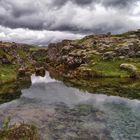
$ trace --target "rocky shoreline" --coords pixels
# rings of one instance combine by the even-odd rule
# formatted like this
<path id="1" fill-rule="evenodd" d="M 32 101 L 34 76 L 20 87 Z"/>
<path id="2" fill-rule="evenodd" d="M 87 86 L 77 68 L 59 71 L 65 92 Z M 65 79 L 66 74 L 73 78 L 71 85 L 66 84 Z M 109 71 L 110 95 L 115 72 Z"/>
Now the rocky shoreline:
<path id="1" fill-rule="evenodd" d="M 35 47 L 30 45 L 2 42 L 0 42 L 0 84 L 5 84 L 3 83 L 12 82 L 21 79 L 28 77 L 33 73 L 43 76 L 45 75 L 45 70 L 55 73 L 51 75 L 53 75 L 57 73 L 58 77 L 69 79 L 82 79 L 87 80 L 99 78 L 127 78 L 140 79 L 140 30 L 136 30 L 138 31 L 133 31 L 122 34 L 116 35 L 111 35 L 111 33 L 100 35 L 90 35 L 78 40 L 64 40 L 58 43 L 53 43 L 48 46 L 48 48 L 43 48 Z"/>
<path id="2" fill-rule="evenodd" d="M 65 40 L 59 43 L 53 44 L 48 45 L 48 50 L 49 66 L 58 72 L 62 76 L 69 78 L 81 78 L 85 79 L 104 78 L 130 78 L 139 79 L 140 77 L 140 64 L 139 66 L 140 58 L 140 30 L 137 31 L 129 32 L 123 34 L 117 35 L 112 35 L 109 33 L 105 35 L 94 35 L 88 36 L 84 38 L 83 39 L 70 41 L 71 40 Z"/>

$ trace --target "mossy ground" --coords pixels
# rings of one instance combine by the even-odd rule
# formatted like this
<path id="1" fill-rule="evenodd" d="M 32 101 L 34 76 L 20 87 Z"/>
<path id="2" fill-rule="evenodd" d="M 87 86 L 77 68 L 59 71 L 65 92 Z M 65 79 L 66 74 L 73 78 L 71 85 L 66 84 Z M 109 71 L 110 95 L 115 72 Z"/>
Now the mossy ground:
<path id="1" fill-rule="evenodd" d="M 0 84 L 11 82 L 16 80 L 17 79 L 17 75 L 16 71 L 17 67 L 16 65 L 0 65 Z"/>
<path id="2" fill-rule="evenodd" d="M 5 83 L 1 85 L 0 86 L 0 104 L 1 104 L 12 101 L 13 100 L 20 98 L 21 94 L 22 94 L 21 90 L 27 88 L 28 88 L 32 85 L 31 84 L 30 77 L 28 81 L 26 78 L 24 82 L 24 79 L 20 80 L 20 79 L 14 82 L 12 82 L 5 84 Z"/>
<path id="3" fill-rule="evenodd" d="M 33 125 L 23 124 L 19 124 L 21 125 L 15 125 L 11 127 L 4 128 L 4 129 L 0 131 L 0 140 L 40 140 L 37 130 L 37 128 Z"/>
<path id="4" fill-rule="evenodd" d="M 23 47 L 29 47 L 29 51 L 28 52 L 23 49 L 25 48 L 19 47 L 14 50 L 9 50 L 9 52 L 8 53 L 4 51 L 1 48 L 0 51 L 0 58 L 6 57 L 9 62 L 11 62 L 11 64 L 0 64 L 0 85 L 6 83 L 15 81 L 17 79 L 18 69 L 22 65 L 28 68 L 31 72 L 34 71 L 35 67 L 33 63 L 33 60 L 31 60 L 31 53 L 33 52 L 37 52 L 41 50 L 48 50 L 45 48 L 39 48 L 28 45 L 24 45 Z M 34 60 L 38 63 L 45 63 L 47 60 L 47 56 L 43 57 L 41 56 L 36 58 L 38 59 L 36 60 Z M 23 64 L 17 63 L 15 59 L 16 59 L 14 55 L 11 53 L 15 53 L 15 55 L 17 55 L 22 61 L 23 59 Z M 13 63 L 14 59 L 16 64 L 14 65 L 13 65 L 12 61 Z"/>
<path id="5" fill-rule="evenodd" d="M 123 59 L 121 59 L 107 60 L 103 60 L 101 56 L 99 55 L 93 55 L 91 58 L 90 63 L 86 66 L 89 68 L 94 72 L 98 73 L 97 74 L 107 78 L 109 77 L 112 78 L 110 77 L 114 78 L 113 77 L 127 78 L 132 76 L 132 73 L 129 71 L 124 70 L 120 68 L 120 65 L 124 63 L 126 63 L 134 65 L 136 68 L 137 66 L 138 71 L 140 71 L 140 58 Z"/>
<path id="6" fill-rule="evenodd" d="M 102 60 L 104 61 L 100 61 L 92 65 L 92 64 L 88 66 L 92 69 L 92 70 L 98 72 L 96 73 L 100 73 L 103 77 L 129 77 L 129 73 L 126 71 L 120 69 L 120 65 L 125 61 L 120 60 L 114 61 L 106 61 Z"/>

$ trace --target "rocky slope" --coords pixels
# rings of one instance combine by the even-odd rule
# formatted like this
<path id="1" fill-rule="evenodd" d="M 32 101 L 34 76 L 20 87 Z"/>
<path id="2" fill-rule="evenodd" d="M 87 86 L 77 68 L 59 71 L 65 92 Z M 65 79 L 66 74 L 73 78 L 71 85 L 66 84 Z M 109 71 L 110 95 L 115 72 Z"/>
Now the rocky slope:
<path id="1" fill-rule="evenodd" d="M 45 49 L 40 48 L 36 48 L 33 46 L 28 45 L 24 44 L 17 44 L 13 42 L 13 43 L 4 42 L 0 42 L 0 84 L 7 82 L 14 81 L 17 79 L 18 75 L 21 77 L 22 76 L 30 75 L 32 72 L 39 71 L 43 64 L 46 60 L 45 60 L 47 56 L 47 50 Z"/>
<path id="2" fill-rule="evenodd" d="M 71 40 L 65 40 L 59 43 L 54 44 L 50 44 L 48 48 L 48 57 L 50 62 L 49 67 L 51 69 L 55 70 L 59 74 L 62 76 L 70 78 L 88 78 L 103 77 L 107 78 L 120 77 L 127 78 L 129 77 L 136 78 L 140 79 L 140 30 L 136 30 L 138 31 L 133 31 L 122 34 L 116 35 L 111 35 L 111 33 L 100 35 L 91 35 L 83 38 L 79 40 L 69 41 Z"/>
<path id="3" fill-rule="evenodd" d="M 0 93 L 0 102 L 7 101 L 10 99 L 5 97 L 5 95 L 12 96 L 15 91 L 7 90 L 2 84 L 9 82 L 18 81 L 14 86 L 16 85 L 15 89 L 20 89 L 16 91 L 17 96 L 21 96 L 19 91 L 22 87 L 24 81 L 30 83 L 30 75 L 33 73 L 37 73 L 35 74 L 45 76 L 45 70 L 48 70 L 50 72 L 51 76 L 64 81 L 68 85 L 80 88 L 80 89 L 87 90 L 92 93 L 92 92 L 96 92 L 103 93 L 111 95 L 118 95 L 120 96 L 139 99 L 140 97 L 139 90 L 140 92 L 140 81 L 139 83 L 140 75 L 140 30 L 117 35 L 111 35 L 110 33 L 101 35 L 91 35 L 78 40 L 64 40 L 58 43 L 53 43 L 48 46 L 48 48 L 40 48 L 24 44 L 9 43 L 5 42 L 0 42 L 0 85 L 2 93 Z M 133 90 L 133 92 L 130 91 Z"/>

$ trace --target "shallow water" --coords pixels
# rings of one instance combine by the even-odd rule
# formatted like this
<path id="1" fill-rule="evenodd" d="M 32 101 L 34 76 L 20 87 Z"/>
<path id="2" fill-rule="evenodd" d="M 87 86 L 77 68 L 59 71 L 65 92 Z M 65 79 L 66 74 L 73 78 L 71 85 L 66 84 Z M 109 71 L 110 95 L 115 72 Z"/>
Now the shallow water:
<path id="1" fill-rule="evenodd" d="M 4 104 L 0 105 L 0 126 L 2 126 L 3 119 L 9 116 L 11 117 L 11 124 L 22 122 L 32 123 L 37 125 L 41 135 L 41 139 L 46 140 L 140 140 L 140 100 L 130 100 L 126 98 L 117 97 L 104 95 L 100 94 L 91 94 L 87 92 L 80 91 L 79 89 L 68 87 L 61 82 L 51 78 L 47 72 L 45 77 L 37 77 L 34 75 L 31 76 L 32 83 L 31 87 L 27 89 L 23 89 L 20 98 Z"/>

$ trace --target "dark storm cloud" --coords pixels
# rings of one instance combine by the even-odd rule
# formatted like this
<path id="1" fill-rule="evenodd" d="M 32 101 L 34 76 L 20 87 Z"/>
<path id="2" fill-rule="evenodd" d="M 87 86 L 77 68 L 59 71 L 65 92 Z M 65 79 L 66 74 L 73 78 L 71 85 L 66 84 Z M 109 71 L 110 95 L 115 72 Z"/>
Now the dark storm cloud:
<path id="1" fill-rule="evenodd" d="M 101 28 L 99 32 L 101 32 L 104 25 L 105 21 L 102 21 L 98 26 L 94 24 L 93 23 L 93 19 L 95 23 L 103 17 L 98 17 L 94 16 L 94 11 L 96 14 L 96 10 L 97 10 L 95 6 L 98 4 L 102 5 L 104 8 L 113 7 L 118 8 L 123 7 L 123 10 L 129 6 L 134 4 L 137 0 L 39 0 L 41 1 L 35 0 L 26 0 L 22 1 L 16 0 L 1 0 L 0 3 L 0 25 L 1 25 L 13 28 L 26 28 L 38 30 L 44 30 L 42 29 L 50 30 L 54 30 L 78 32 L 93 32 L 99 30 L 98 28 Z M 90 19 L 91 21 L 91 25 L 87 26 L 82 24 L 87 24 L 86 18 L 84 17 L 89 17 L 88 20 Z M 84 18 L 86 19 L 80 21 L 84 23 L 78 22 L 79 18 Z M 121 25 L 117 25 L 118 28 Z M 102 27 L 99 26 L 101 23 Z M 109 28 L 112 30 L 112 27 Z M 80 9 L 79 11 L 76 9 Z M 114 27 L 115 31 L 116 27 Z M 90 14 L 90 18 L 89 15 L 88 14 Z M 120 24 L 119 21 L 118 24 Z M 84 6 L 86 7 L 81 7 Z M 107 11 L 110 12 L 112 11 Z M 92 14 L 89 13 L 91 12 Z M 118 17 L 117 20 L 118 22 Z"/>
<path id="2" fill-rule="evenodd" d="M 19 35 L 16 33 L 21 33 L 16 30 L 18 28 L 25 30 L 20 37 L 21 38 L 17 37 L 20 41 L 23 35 L 23 40 L 29 42 L 35 42 L 36 37 L 38 38 L 36 42 L 42 42 L 42 44 L 46 43 L 45 36 L 46 38 L 46 33 L 44 33 L 44 29 L 48 33 L 53 33 L 52 37 L 48 37 L 47 41 L 51 42 L 55 39 L 51 39 L 55 36 L 58 40 L 64 38 L 66 34 L 68 38 L 72 38 L 81 36 L 81 34 L 103 33 L 110 32 L 114 33 L 118 33 L 138 28 L 140 28 L 140 0 L 0 0 L 0 25 L 2 28 L 1 32 L 1 37 L 11 38 L 15 32 L 16 36 L 14 38 Z M 39 38 L 38 35 L 34 37 L 33 33 L 39 33 Z M 24 39 L 24 32 L 29 39 Z M 27 34 L 29 31 L 31 38 Z M 8 27 L 8 33 L 6 32 Z M 61 34 L 57 32 L 63 33 Z M 56 36 L 54 35 L 56 32 Z"/>
<path id="3" fill-rule="evenodd" d="M 55 6 L 53 5 L 58 6 L 62 6 L 66 4 L 67 2 L 71 2 L 79 5 L 88 5 L 92 3 L 93 1 L 93 0 L 52 0 L 52 5 Z M 97 1 L 95 0 L 94 0 L 94 2 Z"/>
<path id="4" fill-rule="evenodd" d="M 66 4 L 67 2 L 71 2 L 78 5 L 83 6 L 90 6 L 92 4 L 101 4 L 105 6 L 106 7 L 118 7 L 123 8 L 121 7 L 125 8 L 133 4 L 135 2 L 140 0 L 52 0 L 52 6 L 62 6 Z"/>

